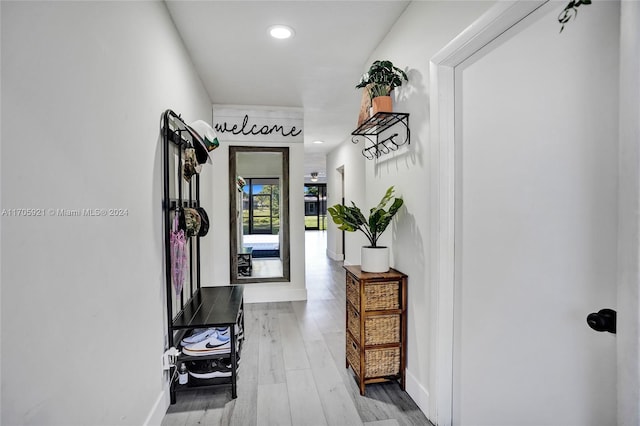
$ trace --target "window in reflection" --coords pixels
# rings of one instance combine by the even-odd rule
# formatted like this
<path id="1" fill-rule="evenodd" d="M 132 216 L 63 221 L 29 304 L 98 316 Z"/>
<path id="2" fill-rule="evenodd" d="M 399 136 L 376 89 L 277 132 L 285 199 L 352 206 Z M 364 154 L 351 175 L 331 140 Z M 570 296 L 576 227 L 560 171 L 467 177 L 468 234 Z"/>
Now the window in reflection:
<path id="1" fill-rule="evenodd" d="M 253 262 L 253 277 L 264 277 L 273 276 L 277 267 L 281 275 L 279 228 L 280 230 L 280 178 L 246 178 L 246 185 L 243 189 L 242 197 L 242 248 L 246 251 L 251 251 Z M 267 260 L 277 260 L 278 262 L 272 264 Z M 257 260 L 264 259 L 264 261 Z"/>
<path id="2" fill-rule="evenodd" d="M 305 211 L 305 230 L 327 230 L 327 207 L 326 184 L 305 184 L 304 189 Z"/>

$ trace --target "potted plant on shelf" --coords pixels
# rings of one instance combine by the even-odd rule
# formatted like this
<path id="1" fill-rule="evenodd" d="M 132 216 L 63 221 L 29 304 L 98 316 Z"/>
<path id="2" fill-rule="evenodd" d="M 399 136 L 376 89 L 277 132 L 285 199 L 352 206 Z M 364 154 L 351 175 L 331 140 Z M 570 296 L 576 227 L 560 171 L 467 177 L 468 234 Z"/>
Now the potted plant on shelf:
<path id="1" fill-rule="evenodd" d="M 369 246 L 363 246 L 361 250 L 361 270 L 367 272 L 387 272 L 389 269 L 389 251 L 387 246 L 378 246 L 377 243 L 380 236 L 384 232 L 394 216 L 403 204 L 403 198 L 394 198 L 394 188 L 392 185 L 386 192 L 377 206 L 370 210 L 369 219 L 365 218 L 360 209 L 351 201 L 352 206 L 337 204 L 328 208 L 330 214 L 333 221 L 340 230 L 351 232 L 358 230 L 364 233 L 370 244 Z M 384 209 L 390 204 L 388 210 Z"/>
<path id="2" fill-rule="evenodd" d="M 402 85 L 404 81 L 408 81 L 406 73 L 401 69 L 393 65 L 392 61 L 384 60 L 375 60 L 367 72 L 363 74 L 356 88 L 365 88 L 368 92 L 371 102 L 371 115 L 375 115 L 377 111 L 392 112 L 391 92 L 394 88 Z"/>

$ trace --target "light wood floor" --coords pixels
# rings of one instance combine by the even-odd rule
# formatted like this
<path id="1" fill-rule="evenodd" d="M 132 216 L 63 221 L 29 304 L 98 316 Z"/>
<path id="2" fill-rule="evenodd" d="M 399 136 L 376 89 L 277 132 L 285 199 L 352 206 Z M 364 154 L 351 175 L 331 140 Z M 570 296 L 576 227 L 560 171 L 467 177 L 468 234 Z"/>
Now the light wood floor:
<path id="1" fill-rule="evenodd" d="M 245 304 L 245 336 L 238 377 L 238 398 L 233 400 L 228 387 L 212 390 L 177 393 L 177 403 L 169 407 L 162 426 L 193 425 L 268 426 L 282 425 L 301 426 L 333 425 L 338 426 L 366 425 L 370 426 L 431 425 L 413 401 L 396 383 L 388 383 L 367 385 L 365 397 L 361 397 L 351 371 L 345 368 L 345 305 L 344 272 L 340 262 L 332 261 L 325 256 L 326 231 L 306 231 L 306 274 L 308 297 L 306 302 Z"/>
<path id="2" fill-rule="evenodd" d="M 283 276 L 282 261 L 278 258 L 261 258 L 255 259 L 255 257 L 252 261 L 252 269 L 251 278 L 274 277 Z"/>

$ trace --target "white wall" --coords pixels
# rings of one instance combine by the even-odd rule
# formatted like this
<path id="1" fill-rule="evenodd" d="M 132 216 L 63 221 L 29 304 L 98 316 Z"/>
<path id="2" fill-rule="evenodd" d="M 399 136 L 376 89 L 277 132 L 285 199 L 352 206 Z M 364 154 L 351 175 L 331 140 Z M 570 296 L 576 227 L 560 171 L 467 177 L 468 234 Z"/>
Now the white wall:
<path id="1" fill-rule="evenodd" d="M 276 177 L 282 178 L 282 154 L 265 152 L 260 153 L 250 152 L 242 152 L 236 154 L 236 170 L 238 175 L 245 177 L 255 178 Z"/>
<path id="2" fill-rule="evenodd" d="M 338 169 L 343 168 L 344 184 L 344 195 L 345 203 L 350 206 L 352 202 L 361 207 L 365 204 L 365 193 L 363 189 L 365 174 L 364 158 L 361 153 L 362 148 L 361 143 L 353 144 L 350 139 L 344 141 L 339 147 L 330 152 L 327 156 L 327 206 L 332 206 L 341 203 L 342 187 L 342 176 Z M 367 245 L 368 239 L 361 233 L 346 233 L 344 252 L 341 246 L 342 231 L 338 230 L 329 217 L 329 225 L 327 231 L 327 254 L 334 259 L 338 259 L 339 255 L 344 253 L 344 264 L 360 264 L 360 246 Z"/>
<path id="3" fill-rule="evenodd" d="M 431 1 L 411 3 L 389 33 L 363 66 L 363 73 L 375 59 L 387 59 L 408 72 L 409 83 L 395 92 L 395 111 L 410 113 L 411 144 L 394 155 L 384 157 L 378 162 L 365 160 L 349 140 L 328 155 L 327 162 L 329 197 L 329 206 L 340 201 L 332 196 L 339 193 L 331 174 L 340 165 L 354 169 L 365 167 L 365 173 L 347 185 L 347 201 L 351 199 L 368 209 L 377 203 L 387 188 L 394 184 L 397 195 L 404 197 L 405 204 L 388 230 L 383 235 L 380 242 L 392 247 L 392 266 L 409 275 L 408 292 L 408 322 L 407 391 L 428 416 L 429 399 L 436 391 L 428 386 L 433 373 L 430 368 L 430 347 L 432 337 L 430 333 L 430 298 L 431 290 L 429 281 L 430 265 L 429 240 L 433 237 L 430 233 L 430 199 L 436 195 L 429 193 L 429 85 L 429 59 L 490 7 L 494 1 Z M 346 263 L 359 263 L 359 249 L 363 241 L 360 236 L 347 233 Z M 329 245 L 334 244 L 339 234 L 333 226 L 328 235 Z"/>
<path id="4" fill-rule="evenodd" d="M 170 107 L 188 120 L 210 119 L 211 104 L 162 2 L 5 2 L 1 3 L 2 59 L 2 208 L 127 208 L 127 217 L 2 217 L 2 424 L 63 425 L 136 425 L 160 420 L 165 408 L 160 358 L 163 351 L 164 290 L 162 222 L 161 151 L 158 137 L 161 112 Z M 148 418 L 155 406 L 157 417 Z M 209 199 L 204 208 L 213 208 Z"/>

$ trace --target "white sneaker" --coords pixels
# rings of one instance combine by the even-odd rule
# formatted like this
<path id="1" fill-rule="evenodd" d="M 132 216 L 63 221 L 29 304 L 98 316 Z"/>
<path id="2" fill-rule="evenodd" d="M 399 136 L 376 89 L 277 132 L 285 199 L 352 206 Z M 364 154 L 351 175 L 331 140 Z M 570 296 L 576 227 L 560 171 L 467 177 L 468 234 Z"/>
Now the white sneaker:
<path id="1" fill-rule="evenodd" d="M 212 372 L 206 373 L 199 373 L 189 372 L 189 376 L 190 375 L 195 378 L 202 379 L 220 378 L 223 377 L 231 377 L 231 372 L 213 371 Z"/>
<path id="2" fill-rule="evenodd" d="M 229 334 L 230 327 L 216 327 L 215 329 L 220 339 L 223 340 L 229 339 L 230 333 Z"/>
<path id="3" fill-rule="evenodd" d="M 187 346 L 196 343 L 200 342 L 208 338 L 216 332 L 216 328 L 202 328 L 198 329 L 194 329 L 190 335 L 182 339 L 181 344 L 183 346 Z"/>
<path id="4" fill-rule="evenodd" d="M 204 356 L 214 354 L 230 353 L 231 347 L 229 338 L 225 340 L 219 339 L 217 333 L 215 333 L 207 339 L 182 348 L 182 352 L 187 355 L 194 356 Z"/>

